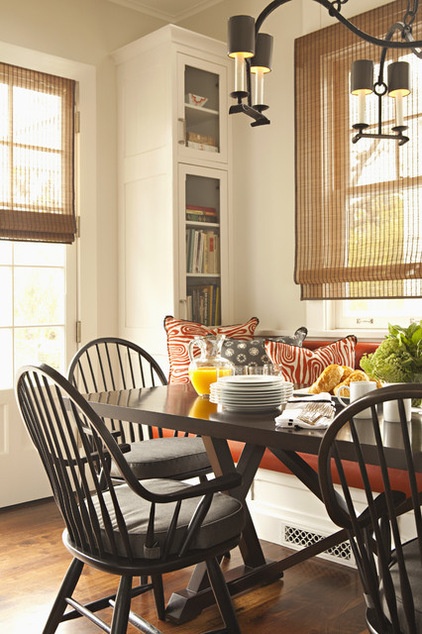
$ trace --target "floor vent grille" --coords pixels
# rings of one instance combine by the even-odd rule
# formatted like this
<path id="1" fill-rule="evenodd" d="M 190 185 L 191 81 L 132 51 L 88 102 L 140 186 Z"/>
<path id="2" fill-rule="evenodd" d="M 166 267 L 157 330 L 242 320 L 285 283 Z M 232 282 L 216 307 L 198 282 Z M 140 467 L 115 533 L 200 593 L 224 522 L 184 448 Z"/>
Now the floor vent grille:
<path id="1" fill-rule="evenodd" d="M 297 527 L 284 524 L 282 540 L 286 546 L 301 547 L 305 547 L 313 545 L 322 540 L 325 536 Z M 320 556 L 325 558 L 334 560 L 340 563 L 346 564 L 350 566 L 354 566 L 354 559 L 349 541 L 347 541 L 330 548 L 323 552 Z"/>

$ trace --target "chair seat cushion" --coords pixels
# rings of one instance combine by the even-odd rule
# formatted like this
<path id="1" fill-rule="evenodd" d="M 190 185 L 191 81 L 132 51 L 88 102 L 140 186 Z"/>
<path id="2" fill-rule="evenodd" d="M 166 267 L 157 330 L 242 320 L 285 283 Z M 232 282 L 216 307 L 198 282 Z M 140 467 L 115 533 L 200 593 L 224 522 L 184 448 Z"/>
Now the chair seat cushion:
<path id="1" fill-rule="evenodd" d="M 403 546 L 403 550 L 406 563 L 406 568 L 412 592 L 416 625 L 416 632 L 422 632 L 422 571 L 421 564 L 420 547 L 417 539 L 413 539 Z M 403 609 L 403 600 L 399 577 L 399 571 L 397 563 L 393 563 L 390 568 L 391 576 L 394 585 L 400 623 L 400 630 L 401 634 L 409 634 L 411 631 L 407 625 Z M 384 609 L 387 615 L 389 613 L 384 596 Z"/>
<path id="2" fill-rule="evenodd" d="M 169 437 L 140 441 L 131 444 L 131 450 L 124 454 L 125 458 L 138 480 L 150 478 L 176 478 L 205 470 L 210 470 L 210 463 L 201 437 Z M 112 463 L 111 471 L 112 477 L 120 477 L 120 473 Z"/>
<path id="3" fill-rule="evenodd" d="M 242 504 L 234 498 L 222 493 L 216 493 L 204 521 L 189 550 L 205 550 L 240 535 L 244 524 L 244 514 Z M 128 529 L 129 539 L 133 557 L 138 558 L 146 558 L 144 550 L 151 504 L 137 495 L 126 485 L 122 485 L 115 488 L 121 510 Z M 177 523 L 176 534 L 170 549 L 170 554 L 176 554 L 180 548 L 184 538 L 186 530 L 196 507 L 200 501 L 199 497 L 183 500 Z M 175 508 L 175 503 L 156 504 L 154 524 L 154 540 L 161 549 L 167 535 L 172 516 Z M 192 486 L 181 481 L 152 479 L 141 483 L 145 488 L 156 493 L 166 493 Z M 126 557 L 127 553 L 121 539 L 121 532 L 118 527 L 109 494 L 107 491 L 104 496 L 111 518 L 119 555 Z M 97 498 L 93 496 L 93 501 L 100 519 L 100 529 L 105 533 Z"/>

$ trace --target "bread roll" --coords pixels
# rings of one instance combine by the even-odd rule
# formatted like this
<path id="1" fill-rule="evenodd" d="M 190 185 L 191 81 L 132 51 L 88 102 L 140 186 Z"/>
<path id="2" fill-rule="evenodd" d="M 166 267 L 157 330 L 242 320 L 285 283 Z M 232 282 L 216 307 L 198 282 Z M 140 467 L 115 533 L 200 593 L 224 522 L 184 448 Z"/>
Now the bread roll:
<path id="1" fill-rule="evenodd" d="M 344 372 L 343 366 L 335 364 L 331 364 L 326 367 L 316 381 L 309 387 L 308 392 L 312 394 L 318 394 L 322 392 L 331 392 L 335 386 L 339 384 L 342 379 Z"/>
<path id="2" fill-rule="evenodd" d="M 366 373 L 361 370 L 354 370 L 340 383 L 334 387 L 334 395 L 338 395 L 337 394 L 340 388 L 344 387 L 348 388 L 351 382 L 370 381 L 369 377 Z M 350 393 L 348 389 L 346 389 L 342 392 L 342 396 L 349 397 Z"/>

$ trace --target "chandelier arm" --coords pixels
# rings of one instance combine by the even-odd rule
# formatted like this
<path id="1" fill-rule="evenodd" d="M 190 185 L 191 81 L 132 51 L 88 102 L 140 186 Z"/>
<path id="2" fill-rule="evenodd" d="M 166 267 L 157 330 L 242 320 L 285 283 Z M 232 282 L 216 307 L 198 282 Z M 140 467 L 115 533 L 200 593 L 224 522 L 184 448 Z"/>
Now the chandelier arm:
<path id="1" fill-rule="evenodd" d="M 422 59 L 422 50 L 420 46 L 413 38 L 412 34 L 406 30 L 405 30 L 403 35 L 406 40 L 411 44 L 411 49 L 413 54 L 414 54 L 420 59 Z"/>
<path id="2" fill-rule="evenodd" d="M 387 42 L 383 39 L 375 37 L 361 30 L 341 14 L 339 10 L 334 7 L 334 1 L 333 3 L 328 0 L 313 0 L 327 9 L 330 15 L 334 17 L 353 33 L 362 39 L 377 46 L 390 48 L 405 49 L 422 47 L 422 40 L 414 40 L 411 45 L 408 41 L 393 41 L 391 40 Z M 411 36 L 411 25 L 407 26 Z M 416 11 L 417 9 L 417 0 L 415 2 Z"/>
<path id="3" fill-rule="evenodd" d="M 406 31 L 406 26 L 404 22 L 397 22 L 391 26 L 385 37 L 385 41 L 387 45 L 383 47 L 380 58 L 380 62 L 378 83 L 380 84 L 384 83 L 383 74 L 384 76 L 384 66 L 387 53 L 388 49 L 388 43 L 396 32 L 399 31 L 403 38 Z"/>
<path id="4" fill-rule="evenodd" d="M 335 5 L 339 6 L 348 0 L 313 0 L 328 10 L 329 15 L 334 17 L 353 33 L 362 39 L 370 43 L 384 48 L 386 45 L 386 40 L 371 35 L 363 31 L 343 16 L 341 12 Z M 387 48 L 407 49 L 411 48 L 414 53 L 416 49 L 422 48 L 422 40 L 414 40 L 412 36 L 411 27 L 418 8 L 418 0 L 413 0 L 413 8 L 410 8 L 410 0 L 408 1 L 408 9 L 404 18 L 410 17 L 411 19 L 406 24 L 406 29 L 404 33 L 406 36 L 403 41 L 388 41 Z M 265 20 L 274 10 L 292 0 L 274 0 L 265 7 L 256 20 L 255 32 L 258 33 Z M 422 57 L 422 51 L 419 55 L 415 53 L 418 57 Z"/>
<path id="5" fill-rule="evenodd" d="M 279 7 L 291 1 L 292 0 L 273 0 L 268 6 L 264 8 L 257 18 L 255 25 L 255 31 L 257 35 L 263 23 L 268 16 L 275 10 Z"/>
<path id="6" fill-rule="evenodd" d="M 419 0 L 413 0 L 413 7 L 411 7 L 411 0 L 408 0 L 406 13 L 404 17 L 404 21 L 406 25 L 411 25 L 416 17 L 416 16 L 418 9 Z"/>

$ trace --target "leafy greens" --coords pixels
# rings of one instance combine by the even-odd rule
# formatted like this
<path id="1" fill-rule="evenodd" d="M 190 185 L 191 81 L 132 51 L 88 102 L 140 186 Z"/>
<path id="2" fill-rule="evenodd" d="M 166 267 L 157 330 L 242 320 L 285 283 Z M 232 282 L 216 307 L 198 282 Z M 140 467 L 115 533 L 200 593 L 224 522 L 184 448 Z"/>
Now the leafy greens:
<path id="1" fill-rule="evenodd" d="M 407 328 L 395 325 L 388 325 L 388 334 L 374 353 L 363 355 L 359 365 L 371 377 L 390 383 L 407 382 L 422 382 L 422 321 L 413 323 Z"/>

